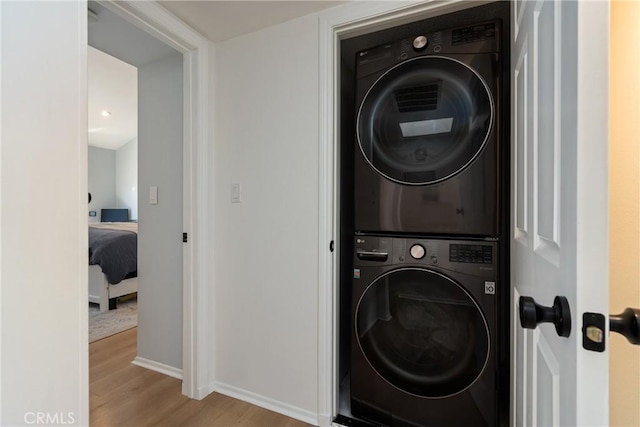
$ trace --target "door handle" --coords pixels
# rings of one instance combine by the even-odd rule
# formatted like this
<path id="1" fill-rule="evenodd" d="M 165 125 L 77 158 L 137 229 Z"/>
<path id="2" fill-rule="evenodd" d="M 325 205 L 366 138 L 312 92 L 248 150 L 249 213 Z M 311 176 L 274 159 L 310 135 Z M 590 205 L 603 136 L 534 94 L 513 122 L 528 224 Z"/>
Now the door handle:
<path id="1" fill-rule="evenodd" d="M 582 346 L 587 350 L 599 352 L 605 351 L 605 332 L 606 316 L 598 313 L 587 312 L 583 314 L 583 335 Z M 609 331 L 621 334 L 632 344 L 636 345 L 640 345 L 640 309 L 626 308 L 622 313 L 609 316 Z"/>
<path id="2" fill-rule="evenodd" d="M 562 337 L 569 337 L 571 332 L 571 316 L 569 304 L 566 297 L 560 296 L 555 296 L 553 306 L 549 307 L 541 306 L 531 297 L 521 296 L 519 300 L 519 312 L 521 327 L 528 329 L 535 329 L 539 323 L 553 323 L 555 327 L 557 334 Z"/>
<path id="3" fill-rule="evenodd" d="M 615 332 L 624 336 L 631 344 L 640 345 L 640 328 L 639 324 L 640 316 L 640 309 L 626 308 L 622 313 L 615 315 L 609 315 L 610 332 Z"/>
<path id="4" fill-rule="evenodd" d="M 363 251 L 357 251 L 357 257 L 359 260 L 374 261 L 383 262 L 387 261 L 388 257 L 388 253 L 386 252 Z"/>

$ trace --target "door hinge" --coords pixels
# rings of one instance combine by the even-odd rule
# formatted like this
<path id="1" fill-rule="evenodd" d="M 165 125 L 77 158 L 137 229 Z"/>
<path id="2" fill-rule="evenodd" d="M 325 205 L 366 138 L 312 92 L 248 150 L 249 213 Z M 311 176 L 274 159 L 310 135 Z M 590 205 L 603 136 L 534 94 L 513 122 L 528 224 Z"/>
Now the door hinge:
<path id="1" fill-rule="evenodd" d="M 184 232 L 182 236 L 182 241 L 183 243 L 187 243 L 188 241 L 188 233 Z"/>

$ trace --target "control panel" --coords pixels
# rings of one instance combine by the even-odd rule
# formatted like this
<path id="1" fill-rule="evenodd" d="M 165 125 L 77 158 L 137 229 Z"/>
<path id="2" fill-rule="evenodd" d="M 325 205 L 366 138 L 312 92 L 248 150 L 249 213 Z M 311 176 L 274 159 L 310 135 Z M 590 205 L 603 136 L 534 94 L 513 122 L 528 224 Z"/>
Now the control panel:
<path id="1" fill-rule="evenodd" d="M 478 245 L 458 244 L 451 244 L 449 247 L 449 258 L 450 262 L 485 264 L 492 264 L 493 260 L 493 250 L 492 246 L 479 244 Z"/>
<path id="2" fill-rule="evenodd" d="M 481 41 L 496 38 L 496 23 L 487 23 L 478 25 L 456 29 L 452 31 L 452 45 L 456 45 Z"/>
<path id="3" fill-rule="evenodd" d="M 360 78 L 390 67 L 394 64 L 416 57 L 428 55 L 451 54 L 463 54 L 470 53 L 475 54 L 497 52 L 499 45 L 500 25 L 499 21 L 493 21 L 462 27 L 433 32 L 418 33 L 406 38 L 382 45 L 377 46 L 358 52 L 356 59 L 357 64 L 356 75 Z"/>

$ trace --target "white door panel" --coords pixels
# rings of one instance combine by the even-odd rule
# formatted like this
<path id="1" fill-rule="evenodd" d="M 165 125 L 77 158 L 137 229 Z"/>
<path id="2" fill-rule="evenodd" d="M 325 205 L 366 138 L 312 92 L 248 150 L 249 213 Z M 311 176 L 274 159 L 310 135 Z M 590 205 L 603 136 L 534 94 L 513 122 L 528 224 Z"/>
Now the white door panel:
<path id="1" fill-rule="evenodd" d="M 606 280 L 607 266 L 606 236 L 607 224 L 606 188 L 607 122 L 607 62 L 608 6 L 607 2 L 568 2 L 542 0 L 514 2 L 513 14 L 514 36 L 512 48 L 512 225 L 511 248 L 513 330 L 512 341 L 513 378 L 512 423 L 517 426 L 584 425 L 607 425 L 607 355 L 582 350 L 581 319 L 583 311 L 606 312 L 608 288 Z M 519 296 L 532 296 L 540 305 L 551 306 L 556 295 L 567 297 L 571 310 L 572 331 L 569 338 L 559 337 L 553 325 L 544 323 L 534 330 L 525 330 L 519 325 Z M 592 53 L 595 48 L 605 49 L 598 55 Z M 593 249 L 590 244 L 597 245 L 601 253 Z M 598 194 L 589 195 L 591 189 Z"/>

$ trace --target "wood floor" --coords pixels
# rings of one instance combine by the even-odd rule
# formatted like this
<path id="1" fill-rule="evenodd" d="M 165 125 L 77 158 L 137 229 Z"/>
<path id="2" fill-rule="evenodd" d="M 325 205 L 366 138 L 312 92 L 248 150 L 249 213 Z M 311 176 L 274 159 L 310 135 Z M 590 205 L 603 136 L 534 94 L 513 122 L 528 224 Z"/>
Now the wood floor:
<path id="1" fill-rule="evenodd" d="M 92 427 L 193 426 L 228 427 L 234 426 L 243 427 L 288 427 L 309 426 L 304 423 L 233 398 L 216 393 L 211 394 L 201 401 L 191 400 L 181 394 L 181 381 L 131 364 L 136 355 L 137 328 L 135 328 L 90 344 L 89 349 L 90 371 L 90 422 Z"/>

